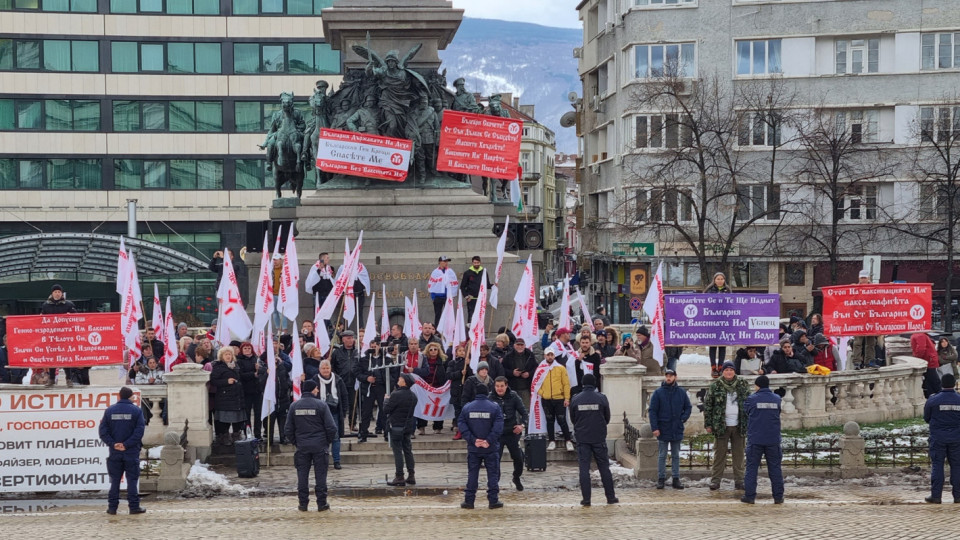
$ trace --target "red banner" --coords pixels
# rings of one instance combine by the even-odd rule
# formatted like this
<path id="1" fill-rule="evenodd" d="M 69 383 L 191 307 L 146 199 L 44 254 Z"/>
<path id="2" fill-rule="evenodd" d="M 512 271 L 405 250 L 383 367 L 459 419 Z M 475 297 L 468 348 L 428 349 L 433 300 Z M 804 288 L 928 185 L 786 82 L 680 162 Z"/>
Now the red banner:
<path id="1" fill-rule="evenodd" d="M 382 136 L 331 129 L 321 129 L 318 144 L 316 166 L 324 172 L 401 182 L 406 180 L 413 141 Z"/>
<path id="2" fill-rule="evenodd" d="M 123 359 L 123 337 L 121 331 L 121 313 L 77 313 L 71 314 L 16 316 L 7 317 L 7 341 L 10 367 L 33 368 L 82 367 L 100 365 L 122 364 Z"/>
<path id="3" fill-rule="evenodd" d="M 437 170 L 507 180 L 516 180 L 522 135 L 522 121 L 509 118 L 445 110 L 443 114 L 439 144 Z"/>
<path id="4" fill-rule="evenodd" d="M 932 330 L 932 284 L 889 284 L 854 285 L 823 287 L 823 314 L 824 334 L 832 336 L 853 336 L 890 335 L 912 332 L 922 332 Z"/>

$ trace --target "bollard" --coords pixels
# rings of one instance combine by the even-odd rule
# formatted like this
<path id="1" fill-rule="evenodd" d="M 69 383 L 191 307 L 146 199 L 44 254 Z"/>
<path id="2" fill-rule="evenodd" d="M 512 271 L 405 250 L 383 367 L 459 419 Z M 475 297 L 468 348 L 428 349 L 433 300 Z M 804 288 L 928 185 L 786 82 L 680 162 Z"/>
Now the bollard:
<path id="1" fill-rule="evenodd" d="M 636 446 L 636 453 L 637 459 L 635 469 L 635 476 L 639 479 L 656 481 L 658 476 L 658 459 L 659 449 L 658 440 L 653 435 L 650 424 L 643 424 L 640 428 L 640 436 L 637 441 Z"/>
<path id="2" fill-rule="evenodd" d="M 865 462 L 865 442 L 863 438 L 860 434 L 860 426 L 856 422 L 850 421 L 845 424 L 843 430 L 843 434 L 840 439 L 840 475 L 842 479 L 853 478 L 861 478 L 867 476 L 868 472 Z"/>
<path id="3" fill-rule="evenodd" d="M 164 436 L 164 445 L 161 450 L 160 467 L 160 473 L 156 489 L 161 492 L 175 492 L 182 491 L 186 486 L 187 468 L 184 467 L 184 451 L 180 444 L 180 434 L 174 431 L 167 431 Z"/>

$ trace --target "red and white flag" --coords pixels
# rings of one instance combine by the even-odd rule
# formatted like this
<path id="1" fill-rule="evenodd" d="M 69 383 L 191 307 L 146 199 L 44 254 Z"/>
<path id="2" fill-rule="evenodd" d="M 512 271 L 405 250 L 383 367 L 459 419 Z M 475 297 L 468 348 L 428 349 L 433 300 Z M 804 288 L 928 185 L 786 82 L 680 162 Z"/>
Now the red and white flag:
<path id="1" fill-rule="evenodd" d="M 142 356 L 141 345 L 142 341 L 139 329 L 139 321 L 143 318 L 142 297 L 137 272 L 135 259 L 132 253 L 127 253 L 126 262 L 123 266 L 122 276 L 118 276 L 118 281 L 124 281 L 124 290 L 121 301 L 121 331 L 124 337 L 124 342 L 129 354 L 129 365 L 131 365 Z"/>
<path id="2" fill-rule="evenodd" d="M 384 283 L 382 294 L 381 325 L 380 338 L 381 342 L 386 342 L 390 336 L 390 322 L 388 309 L 387 305 L 385 284 Z"/>
<path id="3" fill-rule="evenodd" d="M 532 266 L 532 257 L 528 256 L 523 275 L 514 298 L 515 304 L 514 316 L 512 324 L 512 331 L 517 338 L 522 338 L 525 342 L 527 347 L 531 348 L 538 338 L 536 287 Z"/>
<path id="4" fill-rule="evenodd" d="M 553 369 L 564 369 L 563 365 L 555 361 L 552 365 L 543 360 L 538 366 L 533 375 L 531 382 L 531 399 L 527 432 L 531 434 L 536 433 L 545 433 L 547 427 L 545 412 L 542 406 L 542 400 L 538 393 L 547 378 L 549 371 Z"/>
<path id="5" fill-rule="evenodd" d="M 461 291 L 458 295 L 456 315 L 456 327 L 453 340 L 454 347 L 459 346 L 467 341 L 465 319 L 463 304 L 463 296 Z"/>
<path id="6" fill-rule="evenodd" d="M 409 338 L 414 338 L 419 339 L 421 334 L 422 324 L 419 319 L 417 305 L 416 291 L 414 288 L 414 293 L 413 300 L 405 297 L 405 315 L 404 334 Z"/>
<path id="7" fill-rule="evenodd" d="M 299 279 L 300 279 L 298 258 L 292 225 L 288 231 L 281 273 L 279 310 L 284 317 L 292 321 L 299 317 Z"/>
<path id="8" fill-rule="evenodd" d="M 502 233 L 497 245 L 497 261 L 495 269 L 494 282 L 489 295 L 489 304 L 496 310 L 498 306 L 498 286 L 502 271 L 506 242 L 509 229 L 509 216 L 507 216 Z"/>
<path id="9" fill-rule="evenodd" d="M 264 354 L 266 347 L 266 328 L 274 307 L 273 274 L 273 265 L 268 246 L 268 236 L 265 232 L 260 267 L 258 278 L 252 334 L 252 343 L 254 350 L 258 356 Z"/>
<path id="10" fill-rule="evenodd" d="M 469 339 L 471 340 L 470 361 L 470 367 L 476 372 L 480 357 L 480 347 L 485 341 L 485 334 L 484 323 L 487 303 L 486 288 L 487 279 L 486 270 L 484 269 L 482 274 L 480 287 L 477 298 L 477 303 L 473 313 L 469 331 Z"/>
<path id="11" fill-rule="evenodd" d="M 359 259 L 362 247 L 362 243 L 363 231 L 361 231 L 352 253 L 349 252 L 349 240 L 346 241 L 345 258 L 334 284 L 332 291 L 327 297 L 320 309 L 319 315 L 322 320 L 329 320 L 333 315 L 337 304 L 347 291 L 348 285 L 352 290 L 353 282 L 351 278 L 355 279 L 355 275 L 354 266 L 359 263 Z"/>
<path id="12" fill-rule="evenodd" d="M 172 313 L 170 296 L 166 301 L 166 306 L 164 322 L 164 368 L 167 373 L 171 371 L 173 362 L 176 360 L 179 354 L 176 336 L 177 336 Z"/>
<path id="13" fill-rule="evenodd" d="M 236 339 L 244 341 L 250 337 L 252 329 L 252 324 L 244 308 L 240 294 L 237 279 L 232 262 L 229 249 L 224 247 L 223 254 L 223 272 L 217 296 L 219 302 L 217 330 L 214 339 L 223 346 L 227 346 L 231 340 Z"/>
<path id="14" fill-rule="evenodd" d="M 375 295 L 372 295 L 368 315 L 365 326 L 363 339 L 361 342 L 361 354 L 365 353 L 369 348 L 371 343 L 377 336 L 375 310 Z"/>
<path id="15" fill-rule="evenodd" d="M 444 308 L 440 317 L 437 330 L 441 335 L 444 349 L 451 347 L 454 343 L 456 332 L 456 311 L 452 295 L 448 295 L 445 300 Z"/>
<path id="16" fill-rule="evenodd" d="M 558 328 L 566 328 L 572 331 L 574 330 L 571 326 L 570 305 L 569 278 L 564 278 L 563 282 L 562 297 L 560 311 L 558 316 L 559 322 Z"/>
<path id="17" fill-rule="evenodd" d="M 578 290 L 577 297 L 578 302 L 582 315 L 582 321 L 590 327 L 591 331 L 596 331 L 594 326 L 582 292 Z"/>
<path id="18" fill-rule="evenodd" d="M 315 303 L 314 332 L 315 340 L 314 344 L 321 350 L 321 356 L 325 356 L 330 350 L 331 346 L 325 322 L 320 316 L 319 294 L 318 293 L 314 295 Z"/>
<path id="19" fill-rule="evenodd" d="M 158 290 L 158 286 L 155 282 L 154 287 L 153 312 L 152 314 L 151 327 L 154 331 L 156 340 L 163 341 L 164 329 L 164 322 Z"/>
<path id="20" fill-rule="evenodd" d="M 262 400 L 262 405 L 260 414 L 262 419 L 266 418 L 275 411 L 277 402 L 276 387 L 276 359 L 274 349 L 272 331 L 272 324 L 268 323 L 266 354 L 266 361 L 268 372 L 267 379 Z M 295 345 L 294 349 L 299 348 Z"/>
<path id="21" fill-rule="evenodd" d="M 414 374 L 415 383 L 411 389 L 417 397 L 417 405 L 414 414 L 416 418 L 429 421 L 440 421 L 454 418 L 455 414 L 454 407 L 450 404 L 451 396 L 451 381 L 447 381 L 444 385 L 438 388 L 431 386 L 419 376 Z"/>
<path id="22" fill-rule="evenodd" d="M 290 375 L 292 382 L 292 389 L 293 401 L 298 400 L 301 396 L 301 382 L 300 378 L 304 373 L 302 354 L 299 344 L 295 344 L 292 348 L 291 357 L 291 368 Z M 326 334 L 326 329 L 322 326 L 322 330 L 315 328 L 314 334 L 321 333 Z M 292 319 L 293 328 L 298 328 L 296 319 Z"/>
<path id="23" fill-rule="evenodd" d="M 643 311 L 647 314 L 651 321 L 650 336 L 650 342 L 653 348 L 652 350 L 654 359 L 662 366 L 663 365 L 665 336 L 664 331 L 664 305 L 662 275 L 662 262 L 661 262 L 655 275 L 652 283 L 642 307 Z"/>

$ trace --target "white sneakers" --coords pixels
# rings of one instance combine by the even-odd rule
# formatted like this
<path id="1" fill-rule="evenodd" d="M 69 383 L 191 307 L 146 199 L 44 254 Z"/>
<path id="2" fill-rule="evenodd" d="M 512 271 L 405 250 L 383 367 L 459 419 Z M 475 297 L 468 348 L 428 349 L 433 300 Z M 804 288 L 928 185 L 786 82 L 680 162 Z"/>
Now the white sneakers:
<path id="1" fill-rule="evenodd" d="M 554 441 L 550 441 L 547 447 L 547 451 L 551 451 L 556 449 L 556 444 Z"/>
<path id="2" fill-rule="evenodd" d="M 566 450 L 569 451 L 574 451 L 574 447 L 571 441 L 566 441 Z"/>

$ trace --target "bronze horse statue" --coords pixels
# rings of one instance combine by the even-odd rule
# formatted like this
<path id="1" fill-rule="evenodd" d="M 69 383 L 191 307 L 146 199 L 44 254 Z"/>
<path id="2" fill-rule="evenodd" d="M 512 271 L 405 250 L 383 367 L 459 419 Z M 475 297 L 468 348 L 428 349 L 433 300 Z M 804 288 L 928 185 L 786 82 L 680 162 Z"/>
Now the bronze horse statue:
<path id="1" fill-rule="evenodd" d="M 282 196 L 281 187 L 289 181 L 292 190 L 297 197 L 301 198 L 305 171 L 302 153 L 305 127 L 305 122 L 301 113 L 294 108 L 293 93 L 284 92 L 281 96 L 281 110 L 276 112 L 272 116 L 268 133 L 264 144 L 259 147 L 266 150 L 268 171 L 272 170 L 278 199 Z"/>

